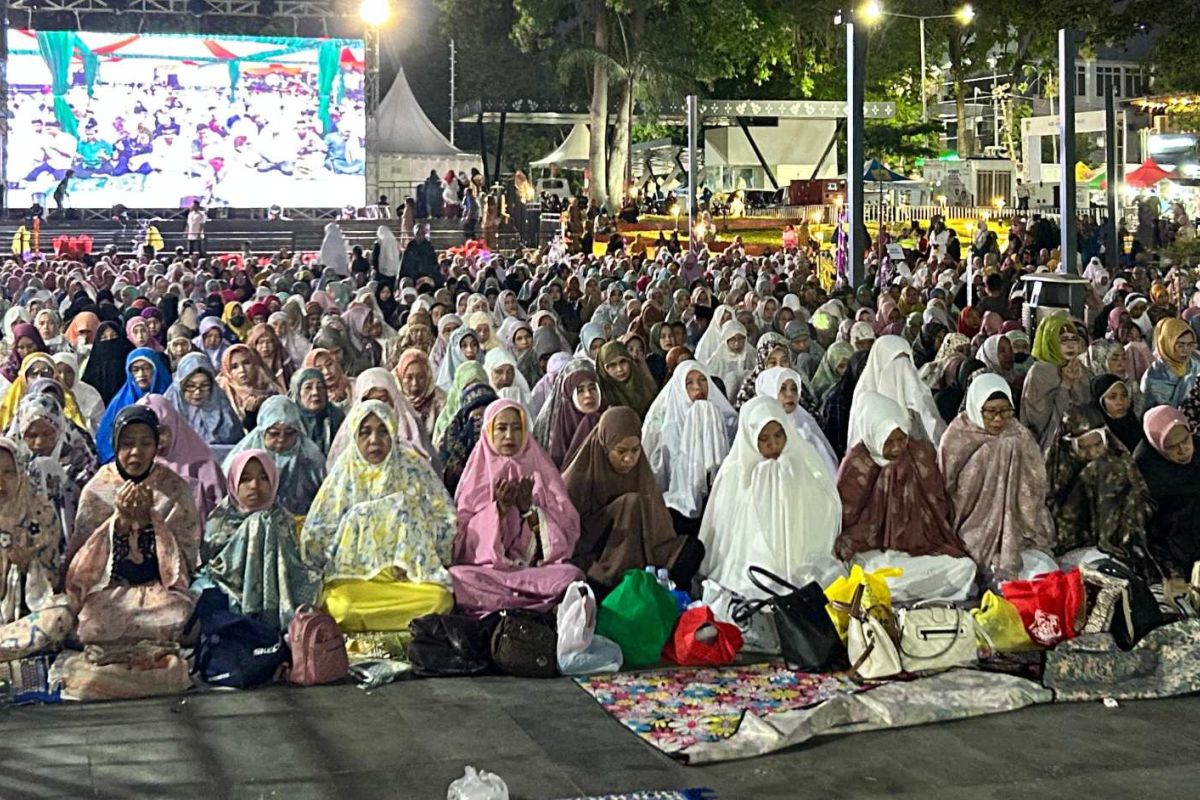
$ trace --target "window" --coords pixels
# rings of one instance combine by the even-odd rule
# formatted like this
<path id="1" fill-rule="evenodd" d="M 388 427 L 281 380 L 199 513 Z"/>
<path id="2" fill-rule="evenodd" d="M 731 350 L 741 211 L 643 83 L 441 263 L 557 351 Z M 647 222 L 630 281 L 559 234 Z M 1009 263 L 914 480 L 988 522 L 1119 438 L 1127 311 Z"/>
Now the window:
<path id="1" fill-rule="evenodd" d="M 1006 203 L 1011 203 L 1012 175 L 1008 171 L 990 170 L 980 170 L 976 177 L 976 202 L 981 205 L 992 205 L 997 199 L 1001 199 Z"/>
<path id="2" fill-rule="evenodd" d="M 1117 67 L 1106 67 L 1098 66 L 1096 69 L 1096 90 L 1095 95 L 1098 97 L 1106 97 L 1110 91 L 1114 92 L 1117 97 L 1121 96 L 1121 68 Z"/>
<path id="3" fill-rule="evenodd" d="M 1077 65 L 1076 70 L 1076 85 L 1075 92 L 1076 96 L 1086 96 L 1087 92 L 1087 69 L 1085 65 Z"/>
<path id="4" fill-rule="evenodd" d="M 1145 78 L 1141 68 L 1131 67 L 1124 70 L 1124 93 L 1126 97 L 1137 97 L 1145 93 Z"/>

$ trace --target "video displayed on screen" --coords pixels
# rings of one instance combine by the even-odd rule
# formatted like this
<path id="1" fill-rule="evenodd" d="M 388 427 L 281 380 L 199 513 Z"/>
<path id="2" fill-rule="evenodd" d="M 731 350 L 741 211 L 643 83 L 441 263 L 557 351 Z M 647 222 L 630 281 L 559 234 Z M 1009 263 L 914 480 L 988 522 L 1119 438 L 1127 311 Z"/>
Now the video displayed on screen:
<path id="1" fill-rule="evenodd" d="M 5 156 L 9 208 L 39 203 L 45 207 L 104 208 L 119 204 L 129 207 L 179 208 L 198 200 L 206 206 L 257 207 L 339 207 L 363 203 L 365 187 L 364 63 L 362 41 L 299 38 L 129 34 L 8 29 L 9 134 Z"/>

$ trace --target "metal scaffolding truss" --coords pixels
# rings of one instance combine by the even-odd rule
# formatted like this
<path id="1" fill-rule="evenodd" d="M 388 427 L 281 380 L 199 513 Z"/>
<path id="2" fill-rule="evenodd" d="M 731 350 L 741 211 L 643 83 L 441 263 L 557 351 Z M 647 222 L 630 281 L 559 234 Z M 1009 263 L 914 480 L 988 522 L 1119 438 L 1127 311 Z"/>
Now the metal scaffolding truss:
<path id="1" fill-rule="evenodd" d="M 135 33 L 203 33 L 223 35 L 279 35 L 356 38 L 362 36 L 364 26 L 359 13 L 360 0 L 7 0 L 7 21 L 10 26 L 44 30 L 63 29 L 128 31 Z"/>
<path id="2" fill-rule="evenodd" d="M 177 15 L 193 13 L 194 0 L 11 0 L 8 5 L 10 9 L 37 12 L 109 13 L 118 11 L 128 14 L 162 14 Z M 341 0 L 274 0 L 274 12 L 270 16 L 313 18 L 358 17 L 358 4 Z M 257 17 L 262 16 L 260 0 L 207 0 L 208 10 L 204 13 L 222 16 Z"/>

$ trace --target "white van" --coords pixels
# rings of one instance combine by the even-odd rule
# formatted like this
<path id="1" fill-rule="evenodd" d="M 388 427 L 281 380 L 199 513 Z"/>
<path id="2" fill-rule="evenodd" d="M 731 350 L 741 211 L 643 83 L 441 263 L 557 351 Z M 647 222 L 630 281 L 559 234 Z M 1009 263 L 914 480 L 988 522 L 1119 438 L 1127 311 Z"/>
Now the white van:
<path id="1" fill-rule="evenodd" d="M 571 197 L 569 184 L 566 179 L 559 177 L 551 177 L 538 179 L 536 185 L 537 196 L 539 199 L 548 194 L 557 198 L 565 203 Z"/>

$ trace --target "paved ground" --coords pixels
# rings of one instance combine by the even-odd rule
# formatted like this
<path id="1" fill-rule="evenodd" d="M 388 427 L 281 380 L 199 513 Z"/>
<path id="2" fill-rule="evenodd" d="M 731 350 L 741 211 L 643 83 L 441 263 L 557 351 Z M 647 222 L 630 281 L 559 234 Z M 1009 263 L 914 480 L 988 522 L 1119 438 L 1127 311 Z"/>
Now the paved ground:
<path id="1" fill-rule="evenodd" d="M 371 799 L 439 800 L 467 763 L 495 771 L 507 781 L 514 799 L 539 800 L 654 788 L 711 787 L 722 800 L 766 800 L 770 798 L 1055 798 L 1188 798 L 1198 796 L 1200 736 L 1198 697 L 1126 704 L 1113 711 L 1098 703 L 1050 706 L 941 725 L 828 738 L 776 755 L 703 767 L 681 767 L 628 733 L 567 679 L 539 682 L 504 677 L 399 683 L 368 694 L 350 686 L 212 693 L 164 700 L 14 709 L 0 713 L 0 800 L 40 797 L 193 798 Z"/>

